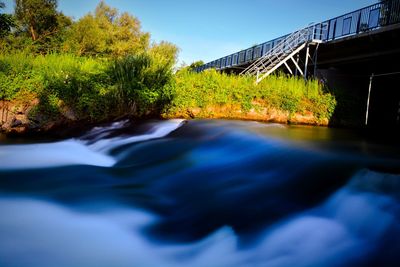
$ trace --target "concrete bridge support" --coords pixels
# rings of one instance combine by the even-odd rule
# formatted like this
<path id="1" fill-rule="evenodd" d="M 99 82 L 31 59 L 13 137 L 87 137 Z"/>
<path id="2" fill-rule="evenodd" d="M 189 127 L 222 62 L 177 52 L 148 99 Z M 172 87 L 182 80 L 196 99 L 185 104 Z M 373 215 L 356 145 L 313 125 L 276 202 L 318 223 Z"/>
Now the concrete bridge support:
<path id="1" fill-rule="evenodd" d="M 371 88 L 368 124 L 369 127 L 400 127 L 399 111 L 400 93 L 400 26 L 397 25 L 374 32 L 347 38 L 321 45 L 318 52 L 318 61 L 316 67 L 316 76 L 327 84 L 337 92 L 338 105 L 337 116 L 341 121 L 333 121 L 332 123 L 353 125 L 362 127 L 365 123 L 370 78 L 373 73 L 375 74 L 372 80 Z"/>

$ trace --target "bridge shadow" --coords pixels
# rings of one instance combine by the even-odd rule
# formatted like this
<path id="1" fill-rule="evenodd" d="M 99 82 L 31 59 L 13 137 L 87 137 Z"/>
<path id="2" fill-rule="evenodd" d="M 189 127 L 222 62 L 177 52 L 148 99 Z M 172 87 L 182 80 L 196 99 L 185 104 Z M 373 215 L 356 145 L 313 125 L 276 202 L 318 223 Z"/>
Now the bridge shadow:
<path id="1" fill-rule="evenodd" d="M 335 97 L 337 104 L 333 115 L 328 125 L 334 127 L 340 127 L 365 128 L 373 130 L 380 129 L 400 129 L 400 73 L 391 75 L 379 76 L 373 77 L 368 109 L 368 95 L 370 83 L 371 71 L 354 71 L 352 65 L 342 69 L 333 68 L 319 71 L 319 78 L 325 81 L 329 90 Z M 390 74 L 389 70 L 382 69 L 383 73 Z M 367 117 L 367 108 L 368 110 L 368 120 Z"/>

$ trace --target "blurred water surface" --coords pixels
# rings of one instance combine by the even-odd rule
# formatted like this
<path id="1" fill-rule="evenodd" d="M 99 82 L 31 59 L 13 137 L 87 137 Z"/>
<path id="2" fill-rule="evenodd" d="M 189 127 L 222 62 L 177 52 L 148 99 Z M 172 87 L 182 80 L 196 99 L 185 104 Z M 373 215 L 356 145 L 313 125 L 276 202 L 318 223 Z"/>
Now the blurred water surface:
<path id="1" fill-rule="evenodd" d="M 78 138 L 51 142 L 1 139 L 0 156 L 0 266 L 200 266 L 400 266 L 400 149 L 395 140 L 369 139 L 355 131 L 323 128 L 233 121 L 197 121 L 169 120 L 135 124 L 123 121 L 95 128 Z"/>

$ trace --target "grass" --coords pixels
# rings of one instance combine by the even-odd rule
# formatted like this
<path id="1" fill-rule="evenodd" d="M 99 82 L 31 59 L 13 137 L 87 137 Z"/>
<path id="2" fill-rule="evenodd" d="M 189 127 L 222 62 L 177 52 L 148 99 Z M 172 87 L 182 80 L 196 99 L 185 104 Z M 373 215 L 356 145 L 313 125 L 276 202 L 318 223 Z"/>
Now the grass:
<path id="1" fill-rule="evenodd" d="M 39 99 L 40 103 L 35 112 L 44 114 L 51 120 L 59 117 L 68 110 L 73 112 L 77 120 L 87 120 L 92 122 L 107 120 L 126 115 L 141 116 L 150 112 L 155 112 L 164 101 L 163 87 L 169 83 L 172 75 L 170 68 L 146 54 L 131 56 L 116 60 L 75 56 L 70 54 L 54 54 L 35 56 L 23 53 L 0 55 L 0 99 L 7 100 L 26 100 L 27 95 Z"/>
<path id="2" fill-rule="evenodd" d="M 306 81 L 301 78 L 293 77 L 282 74 L 274 75 L 269 76 L 256 86 L 252 77 L 229 75 L 210 70 L 200 73 L 196 73 L 185 70 L 175 74 L 173 86 L 173 96 L 171 104 L 166 113 L 168 117 L 181 114 L 189 114 L 188 109 L 193 109 L 202 110 L 195 117 L 207 117 L 207 111 L 216 107 L 240 108 L 245 113 L 255 109 L 273 109 L 285 111 L 291 116 L 296 113 L 312 113 L 319 120 L 329 120 L 333 113 L 336 103 L 334 96 L 320 83 L 316 80 L 310 80 Z M 228 110 L 224 108 L 221 110 Z"/>
<path id="3" fill-rule="evenodd" d="M 291 77 L 282 74 L 269 76 L 258 85 L 254 85 L 254 78 L 224 74 L 211 70 L 200 73 L 195 73 L 188 70 L 182 70 L 172 75 L 172 65 L 161 56 L 147 53 L 116 59 L 109 59 L 82 57 L 69 54 L 52 54 L 35 56 L 19 52 L 12 54 L 0 54 L 0 100 L 39 100 L 39 104 L 34 110 L 34 115 L 40 114 L 50 120 L 56 120 L 68 113 L 77 120 L 83 120 L 94 122 L 109 120 L 126 115 L 137 117 L 162 115 L 166 117 L 185 117 L 193 110 L 200 111 L 189 117 L 202 118 L 213 117 L 215 112 L 223 112 L 225 117 L 229 117 L 232 112 L 239 109 L 243 113 L 254 112 L 273 109 L 287 113 L 290 117 L 295 114 L 312 114 L 319 120 L 330 120 L 337 101 L 318 80 L 305 81 L 301 78 Z"/>

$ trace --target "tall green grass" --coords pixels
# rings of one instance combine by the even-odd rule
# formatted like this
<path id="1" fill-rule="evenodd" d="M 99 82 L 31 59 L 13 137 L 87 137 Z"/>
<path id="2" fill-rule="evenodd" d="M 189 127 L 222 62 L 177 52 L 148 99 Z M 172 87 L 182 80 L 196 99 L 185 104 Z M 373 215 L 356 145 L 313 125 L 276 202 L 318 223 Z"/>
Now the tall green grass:
<path id="1" fill-rule="evenodd" d="M 26 98 L 28 92 L 33 97 L 39 98 L 41 112 L 52 117 L 58 116 L 66 109 L 72 108 L 77 117 L 88 119 L 104 119 L 109 109 L 109 105 L 110 99 L 113 99 L 112 94 L 111 82 L 106 72 L 110 63 L 106 61 L 82 57 L 66 54 L 54 54 L 35 56 L 22 53 L 17 53 L 6 55 L 0 55 L 0 85 L 1 93 L 0 98 L 8 100 Z"/>
<path id="2" fill-rule="evenodd" d="M 161 59 L 144 54 L 129 56 L 115 60 L 111 66 L 109 73 L 112 80 L 115 81 L 116 90 L 121 108 L 130 110 L 130 112 L 140 115 L 146 115 L 150 113 L 160 113 L 163 107 L 170 100 L 169 85 L 172 79 L 172 69 L 168 62 L 165 62 Z"/>
<path id="3" fill-rule="evenodd" d="M 66 113 L 73 114 L 77 120 L 102 121 L 126 115 L 134 116 L 163 115 L 167 117 L 179 116 L 192 109 L 201 109 L 200 117 L 208 117 L 205 111 L 218 107 L 225 107 L 226 112 L 238 108 L 245 112 L 256 109 L 269 108 L 285 111 L 290 114 L 310 112 L 319 119 L 330 119 L 336 104 L 335 98 L 316 80 L 304 80 L 300 78 L 290 77 L 283 74 L 269 76 L 258 85 L 254 85 L 254 78 L 224 74 L 212 70 L 199 73 L 183 70 L 173 74 L 171 61 L 159 54 L 145 53 L 112 60 L 108 59 L 81 57 L 68 54 L 53 54 L 38 56 L 21 53 L 0 54 L 0 99 L 13 100 L 32 98 L 40 99 L 36 111 L 52 120 L 63 117 Z"/>
<path id="4" fill-rule="evenodd" d="M 186 109 L 200 109 L 205 110 L 210 107 L 223 106 L 239 107 L 245 112 L 255 108 L 264 107 L 287 111 L 291 115 L 297 113 L 312 112 L 317 119 L 330 119 L 335 108 L 336 102 L 334 96 L 328 92 L 326 88 L 316 80 L 310 80 L 306 81 L 302 78 L 292 77 L 282 74 L 272 75 L 263 80 L 260 84 L 256 85 L 253 77 L 230 75 L 210 70 L 200 73 L 196 73 L 186 70 L 177 73 L 174 80 L 173 87 L 174 96 L 167 114 L 184 114 Z M 207 116 L 207 114 L 200 113 L 200 116 Z"/>
<path id="5" fill-rule="evenodd" d="M 52 54 L 36 56 L 23 53 L 0 55 L 0 99 L 9 100 L 27 100 L 26 97 L 38 98 L 40 103 L 36 110 L 52 119 L 62 116 L 67 111 L 72 112 L 78 120 L 100 121 L 126 115 L 135 116 L 141 116 L 155 113 L 160 111 L 169 98 L 165 89 L 172 79 L 172 69 L 169 63 L 148 54 L 144 54 L 111 60 L 98 58 L 82 57 L 69 54 Z"/>

